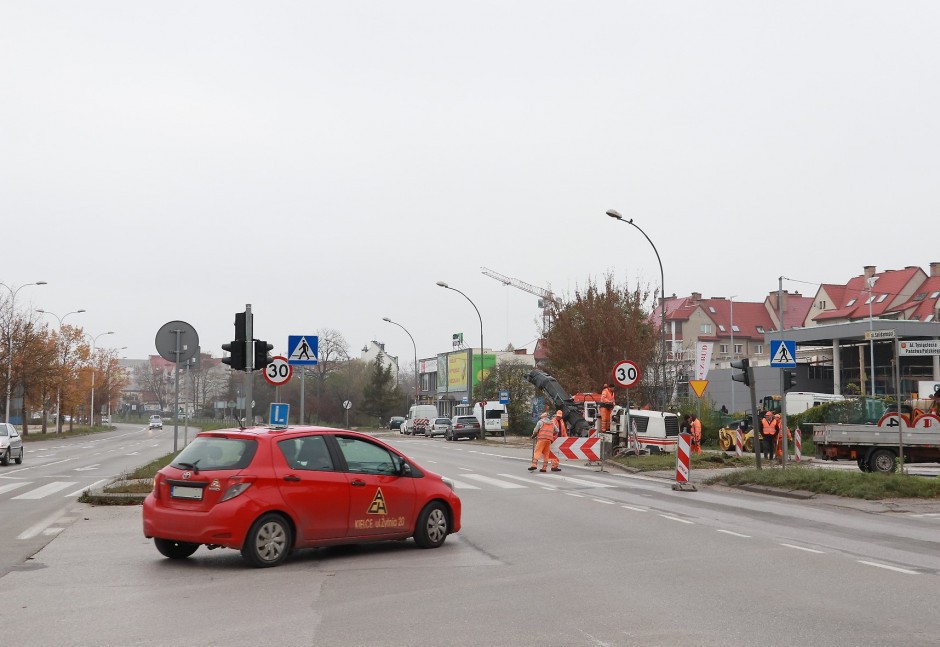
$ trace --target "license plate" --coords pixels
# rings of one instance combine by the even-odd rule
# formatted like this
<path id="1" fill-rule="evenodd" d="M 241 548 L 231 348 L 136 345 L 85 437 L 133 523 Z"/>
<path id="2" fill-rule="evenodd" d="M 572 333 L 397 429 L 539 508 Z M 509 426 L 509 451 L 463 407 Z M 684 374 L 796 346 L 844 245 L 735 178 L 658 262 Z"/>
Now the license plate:
<path id="1" fill-rule="evenodd" d="M 203 496 L 203 488 L 184 486 L 172 486 L 171 491 L 171 496 L 175 498 L 198 500 L 202 500 Z"/>

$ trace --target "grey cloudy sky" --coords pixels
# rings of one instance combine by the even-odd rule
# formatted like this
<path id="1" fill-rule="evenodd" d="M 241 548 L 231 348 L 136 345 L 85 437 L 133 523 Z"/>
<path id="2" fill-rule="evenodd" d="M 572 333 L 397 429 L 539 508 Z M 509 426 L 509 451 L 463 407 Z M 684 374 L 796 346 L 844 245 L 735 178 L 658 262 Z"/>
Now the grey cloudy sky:
<path id="1" fill-rule="evenodd" d="M 440 279 L 465 292 L 482 311 L 486 347 L 533 346 L 539 314 L 536 298 L 480 274 L 481 265 L 563 295 L 611 271 L 620 282 L 659 285 L 659 270 L 653 250 L 639 232 L 604 215 L 612 207 L 641 225 L 663 256 L 666 292 L 762 300 L 782 275 L 808 282 L 843 282 L 869 264 L 892 269 L 940 260 L 931 236 L 938 212 L 940 4 L 933 2 L 732 2 L 529 2 L 133 2 L 5 0 L 0 6 L 0 189 L 5 232 L 0 281 L 16 285 L 44 279 L 49 285 L 22 289 L 16 303 L 62 313 L 82 307 L 89 312 L 68 318 L 91 333 L 116 331 L 98 343 L 127 348 L 129 358 L 153 354 L 155 333 L 164 322 L 180 318 L 197 328 L 203 348 L 218 356 L 232 335 L 234 314 L 252 303 L 257 333 L 283 351 L 289 335 L 336 328 L 356 351 L 373 338 L 404 359 L 414 354 L 407 335 L 381 318 L 397 320 L 414 335 L 420 357 L 445 351 L 458 330 L 477 345 L 480 323 L 462 296 L 435 286 Z M 784 288 L 813 294 L 814 286 L 790 281 Z"/>

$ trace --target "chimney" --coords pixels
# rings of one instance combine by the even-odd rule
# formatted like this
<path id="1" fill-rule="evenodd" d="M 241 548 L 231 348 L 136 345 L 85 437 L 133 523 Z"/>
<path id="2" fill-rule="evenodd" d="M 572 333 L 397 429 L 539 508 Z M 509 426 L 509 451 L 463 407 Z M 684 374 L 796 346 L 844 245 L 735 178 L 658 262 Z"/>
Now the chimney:
<path id="1" fill-rule="evenodd" d="M 696 303 L 701 301 L 702 297 L 701 293 L 697 292 L 693 292 L 692 294 L 691 292 L 691 300 Z"/>
<path id="2" fill-rule="evenodd" d="M 876 274 L 876 266 L 869 265 L 864 267 L 864 275 L 867 280 Z"/>
<path id="3" fill-rule="evenodd" d="M 932 262 L 930 265 L 930 277 L 940 276 L 940 262 Z"/>

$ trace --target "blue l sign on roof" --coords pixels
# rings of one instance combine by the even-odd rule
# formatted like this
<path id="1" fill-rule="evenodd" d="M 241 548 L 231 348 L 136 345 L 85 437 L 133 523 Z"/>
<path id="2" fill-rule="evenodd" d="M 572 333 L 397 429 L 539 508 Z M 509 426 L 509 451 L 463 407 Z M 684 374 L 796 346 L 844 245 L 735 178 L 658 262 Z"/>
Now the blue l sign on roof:
<path id="1" fill-rule="evenodd" d="M 271 403 L 270 407 L 269 424 L 274 427 L 287 427 L 288 423 L 289 408 L 289 404 L 285 403 Z"/>
<path id="2" fill-rule="evenodd" d="M 296 336 L 290 335 L 288 343 L 288 364 L 293 365 L 313 365 L 317 364 L 318 344 L 318 338 L 316 335 Z"/>
<path id="3" fill-rule="evenodd" d="M 771 356 L 771 367 L 792 368 L 796 367 L 795 341 L 781 340 L 771 340 L 770 344 Z"/>

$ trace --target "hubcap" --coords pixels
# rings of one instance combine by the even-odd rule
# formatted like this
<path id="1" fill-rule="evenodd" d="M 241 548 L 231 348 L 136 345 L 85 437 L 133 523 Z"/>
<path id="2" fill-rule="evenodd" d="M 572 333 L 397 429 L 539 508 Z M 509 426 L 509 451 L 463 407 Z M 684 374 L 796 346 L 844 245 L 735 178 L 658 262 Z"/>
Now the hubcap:
<path id="1" fill-rule="evenodd" d="M 436 508 L 429 514 L 427 525 L 428 535 L 431 540 L 436 543 L 441 542 L 446 535 L 447 525 L 446 516 L 442 510 Z"/>
<path id="2" fill-rule="evenodd" d="M 286 549 L 286 534 L 283 527 L 279 523 L 273 522 L 268 522 L 261 527 L 256 538 L 256 549 L 259 557 L 265 561 L 275 561 Z"/>

